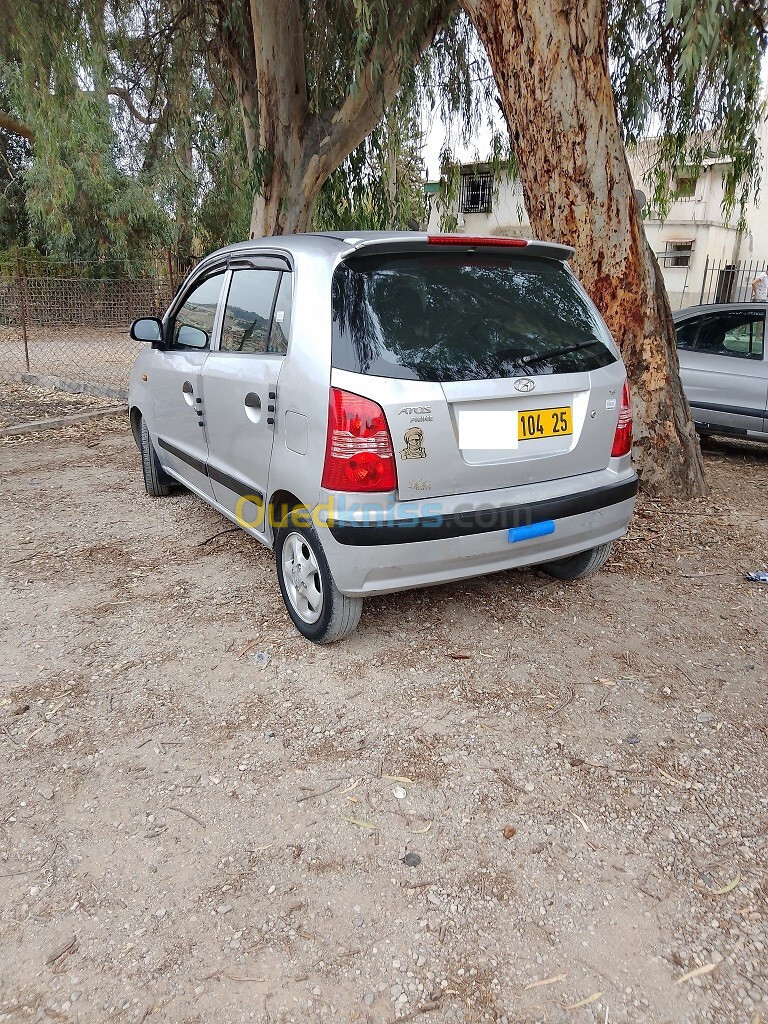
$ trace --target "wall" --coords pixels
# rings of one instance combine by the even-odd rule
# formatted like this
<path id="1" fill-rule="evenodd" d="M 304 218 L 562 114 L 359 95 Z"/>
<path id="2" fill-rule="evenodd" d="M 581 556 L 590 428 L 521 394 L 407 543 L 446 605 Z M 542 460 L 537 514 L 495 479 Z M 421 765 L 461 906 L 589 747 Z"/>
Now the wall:
<path id="1" fill-rule="evenodd" d="M 496 185 L 491 212 L 459 214 L 459 233 L 473 235 L 502 235 L 527 237 L 530 233 L 530 227 L 524 205 L 520 182 L 512 178 L 504 176 Z M 442 212 L 435 197 L 430 214 L 428 229 L 430 233 L 439 233 Z"/>
<path id="2" fill-rule="evenodd" d="M 753 260 L 768 260 L 768 121 L 764 121 L 762 126 L 761 141 L 761 157 L 762 179 L 757 201 L 751 201 L 747 206 L 745 217 L 747 224 L 747 231 L 742 242 L 741 251 L 741 258 L 748 261 Z"/>
<path id="3" fill-rule="evenodd" d="M 712 274 L 704 274 L 713 262 L 728 263 L 739 258 L 740 235 L 737 229 L 737 213 L 732 213 L 727 219 L 723 217 L 722 202 L 724 193 L 722 177 L 726 165 L 722 161 L 708 160 L 702 167 L 692 196 L 673 201 L 666 217 L 663 221 L 656 217 L 645 217 L 644 224 L 647 238 L 659 261 L 672 308 L 677 309 L 696 304 L 707 299 Z M 634 185 L 649 197 L 651 190 L 645 170 L 653 156 L 653 141 L 647 141 L 627 156 Z M 665 259 L 668 243 L 693 241 L 693 247 L 688 268 L 665 265 L 672 260 Z"/>

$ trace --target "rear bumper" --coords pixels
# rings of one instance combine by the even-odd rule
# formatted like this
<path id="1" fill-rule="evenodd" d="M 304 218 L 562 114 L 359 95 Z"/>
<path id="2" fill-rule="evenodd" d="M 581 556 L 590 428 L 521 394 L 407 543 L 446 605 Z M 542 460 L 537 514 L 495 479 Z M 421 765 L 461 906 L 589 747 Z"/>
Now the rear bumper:
<path id="1" fill-rule="evenodd" d="M 617 480 L 570 493 L 469 511 L 455 509 L 445 514 L 436 513 L 419 517 L 400 514 L 396 521 L 378 516 L 334 517 L 320 533 L 329 566 L 339 589 L 350 596 L 366 596 L 436 584 L 490 572 L 552 561 L 621 537 L 625 533 L 633 510 L 637 484 L 635 473 L 627 473 Z M 516 536 L 526 535 L 519 528 L 549 522 L 552 528 L 546 534 L 510 543 L 510 530 L 517 530 Z"/>
<path id="2" fill-rule="evenodd" d="M 551 520 L 561 520 L 603 509 L 635 497 L 637 490 L 637 477 L 629 480 L 576 493 L 563 495 L 516 505 L 442 514 L 437 510 L 434 515 L 419 517 L 415 516 L 389 520 L 342 518 L 328 521 L 328 528 L 332 537 L 341 545 L 374 546 L 451 539 L 529 526 Z"/>

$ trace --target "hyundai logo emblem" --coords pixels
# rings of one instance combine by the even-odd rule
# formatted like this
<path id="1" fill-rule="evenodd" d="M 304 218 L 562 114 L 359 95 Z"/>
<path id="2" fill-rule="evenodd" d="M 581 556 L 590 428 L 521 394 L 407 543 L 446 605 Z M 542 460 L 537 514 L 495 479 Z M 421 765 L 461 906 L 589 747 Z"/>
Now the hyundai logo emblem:
<path id="1" fill-rule="evenodd" d="M 519 378 L 514 381 L 514 388 L 520 392 L 527 393 L 532 392 L 535 388 L 535 381 L 527 376 L 522 378 Z"/>

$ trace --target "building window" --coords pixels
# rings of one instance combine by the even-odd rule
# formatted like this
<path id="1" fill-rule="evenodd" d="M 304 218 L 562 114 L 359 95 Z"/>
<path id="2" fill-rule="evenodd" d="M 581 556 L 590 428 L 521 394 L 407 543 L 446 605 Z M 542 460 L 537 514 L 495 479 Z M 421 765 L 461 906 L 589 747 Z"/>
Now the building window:
<path id="1" fill-rule="evenodd" d="M 684 168 L 676 174 L 675 185 L 674 200 L 691 200 L 695 198 L 699 172 L 697 168 Z"/>
<path id="2" fill-rule="evenodd" d="M 663 267 L 689 267 L 693 248 L 693 241 L 668 241 L 663 256 Z"/>
<path id="3" fill-rule="evenodd" d="M 492 173 L 467 174 L 462 175 L 460 200 L 462 213 L 490 213 L 492 208 L 493 182 Z"/>

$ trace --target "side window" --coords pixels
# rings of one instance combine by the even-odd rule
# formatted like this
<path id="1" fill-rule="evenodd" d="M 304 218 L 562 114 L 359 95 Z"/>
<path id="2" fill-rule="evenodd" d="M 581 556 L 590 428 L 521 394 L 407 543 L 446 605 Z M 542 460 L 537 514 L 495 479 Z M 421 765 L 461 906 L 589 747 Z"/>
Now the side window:
<path id="1" fill-rule="evenodd" d="M 210 345 L 214 322 L 224 276 L 223 271 L 205 280 L 189 293 L 174 317 L 173 330 L 170 348 L 180 350 L 209 349 Z"/>
<path id="2" fill-rule="evenodd" d="M 700 323 L 700 319 L 693 319 L 683 322 L 676 330 L 677 348 L 685 350 L 693 349 Z"/>
<path id="3" fill-rule="evenodd" d="M 765 322 L 762 317 L 758 317 L 727 331 L 724 340 L 724 348 L 729 354 L 740 355 L 762 358 L 764 350 L 764 338 Z"/>
<path id="4" fill-rule="evenodd" d="M 288 272 L 283 272 L 276 300 L 272 326 L 269 339 L 268 351 L 272 353 L 285 354 L 287 350 L 292 308 L 292 274 Z"/>
<path id="5" fill-rule="evenodd" d="M 703 320 L 696 342 L 696 351 L 704 353 L 743 358 L 761 359 L 763 355 L 764 329 L 765 325 L 764 316 L 746 312 L 732 312 L 709 317 Z"/>
<path id="6" fill-rule="evenodd" d="M 276 270 L 258 269 L 244 269 L 235 271 L 232 277 L 223 320 L 220 349 L 224 352 L 253 353 L 267 353 L 273 303 L 280 273 Z"/>

